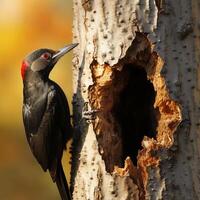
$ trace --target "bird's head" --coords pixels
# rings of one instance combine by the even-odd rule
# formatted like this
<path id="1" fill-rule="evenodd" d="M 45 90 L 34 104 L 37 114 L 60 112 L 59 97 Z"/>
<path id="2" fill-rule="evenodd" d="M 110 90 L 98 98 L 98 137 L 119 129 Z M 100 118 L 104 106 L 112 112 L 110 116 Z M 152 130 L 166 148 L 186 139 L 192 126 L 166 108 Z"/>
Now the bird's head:
<path id="1" fill-rule="evenodd" d="M 23 60 L 21 68 L 21 75 L 23 80 L 27 79 L 27 78 L 32 76 L 35 75 L 45 78 L 47 78 L 48 77 L 50 72 L 59 59 L 68 52 L 78 45 L 77 42 L 76 44 L 72 44 L 68 45 L 61 49 L 57 51 L 49 49 L 38 49 L 31 53 Z"/>

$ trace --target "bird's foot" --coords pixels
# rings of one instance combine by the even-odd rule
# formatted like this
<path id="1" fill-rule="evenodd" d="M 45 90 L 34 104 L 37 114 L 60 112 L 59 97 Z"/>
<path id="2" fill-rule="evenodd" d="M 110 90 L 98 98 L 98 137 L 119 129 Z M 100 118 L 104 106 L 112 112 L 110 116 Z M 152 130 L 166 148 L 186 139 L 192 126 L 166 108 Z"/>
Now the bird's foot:
<path id="1" fill-rule="evenodd" d="M 97 113 L 101 111 L 97 109 L 92 110 L 88 110 L 88 104 L 87 101 L 84 105 L 82 113 L 82 119 L 85 119 L 87 123 L 91 123 L 94 119 L 95 121 L 96 116 L 96 112 Z"/>
<path id="2" fill-rule="evenodd" d="M 98 114 L 99 110 L 98 110 L 91 110 L 87 111 L 83 111 L 82 114 L 82 118 L 86 120 L 87 123 L 91 123 L 94 119 L 95 121 L 96 115 L 97 112 Z"/>

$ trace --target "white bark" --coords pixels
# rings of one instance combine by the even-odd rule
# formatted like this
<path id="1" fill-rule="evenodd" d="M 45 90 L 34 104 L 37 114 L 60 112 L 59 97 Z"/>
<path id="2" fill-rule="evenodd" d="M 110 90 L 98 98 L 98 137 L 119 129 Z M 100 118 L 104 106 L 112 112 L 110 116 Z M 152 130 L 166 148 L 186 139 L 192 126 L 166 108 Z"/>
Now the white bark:
<path id="1" fill-rule="evenodd" d="M 199 68 L 198 70 L 200 52 L 199 47 L 199 25 L 197 20 L 200 19 L 199 4 L 197 0 L 188 1 L 184 0 L 176 1 L 168 0 L 164 2 L 160 0 L 127 0 L 123 1 L 115 0 L 84 0 L 80 1 L 74 0 L 74 42 L 78 42 L 79 46 L 75 50 L 73 77 L 74 98 L 73 103 L 75 132 L 74 136 L 72 174 L 73 199 L 89 200 L 103 199 L 107 200 L 116 199 L 125 200 L 134 199 L 200 199 L 199 166 L 199 129 L 200 125 L 199 118 Z M 130 158 L 124 160 L 123 130 L 113 111 L 119 104 L 122 92 L 130 81 L 127 77 L 131 71 L 128 69 L 137 65 L 147 73 L 147 79 L 151 82 L 155 92 L 154 111 L 156 115 L 156 137 L 152 138 L 145 136 L 142 142 L 143 149 L 138 153 L 137 166 L 133 165 Z M 95 119 L 87 123 L 82 117 L 82 112 L 84 110 L 99 110 L 95 115 Z M 134 91 L 130 91 L 130 95 L 134 95 Z M 143 32 L 149 33 L 147 37 Z"/>

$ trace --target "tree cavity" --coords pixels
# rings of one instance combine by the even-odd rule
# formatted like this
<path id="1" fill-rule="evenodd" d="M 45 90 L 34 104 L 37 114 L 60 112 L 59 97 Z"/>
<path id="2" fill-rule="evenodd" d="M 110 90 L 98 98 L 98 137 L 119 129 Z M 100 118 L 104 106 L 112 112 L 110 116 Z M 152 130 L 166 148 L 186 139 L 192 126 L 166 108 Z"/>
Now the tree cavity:
<path id="1" fill-rule="evenodd" d="M 137 158 L 138 152 L 142 147 L 141 143 L 145 135 L 151 138 L 156 138 L 156 129 L 157 125 L 156 114 L 156 110 L 154 109 L 154 105 L 156 93 L 154 89 L 153 84 L 148 80 L 146 71 L 143 67 L 137 66 L 133 64 L 128 64 L 123 67 L 122 72 L 119 72 L 118 76 L 127 76 L 123 80 L 127 81 L 126 82 L 117 99 L 113 110 L 114 116 L 121 130 L 121 135 L 123 150 L 122 157 L 124 161 L 128 155 L 136 166 L 137 162 Z"/>

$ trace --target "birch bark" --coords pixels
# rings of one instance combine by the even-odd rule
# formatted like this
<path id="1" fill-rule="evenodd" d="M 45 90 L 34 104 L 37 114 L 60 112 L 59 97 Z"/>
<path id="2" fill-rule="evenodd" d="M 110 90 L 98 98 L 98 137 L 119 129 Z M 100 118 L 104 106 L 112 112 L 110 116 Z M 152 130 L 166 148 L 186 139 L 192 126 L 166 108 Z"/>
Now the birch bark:
<path id="1" fill-rule="evenodd" d="M 200 11 L 200 3 L 196 0 L 189 1 L 183 0 L 176 1 L 170 0 L 114 0 L 110 1 L 104 0 L 74 0 L 74 21 L 73 26 L 74 42 L 78 42 L 79 46 L 74 50 L 73 86 L 74 90 L 73 107 L 74 125 L 75 129 L 73 147 L 72 174 L 71 180 L 74 199 L 101 200 L 160 199 L 200 199 L 199 161 L 200 157 L 200 120 L 199 115 L 200 111 L 199 100 L 200 83 L 199 79 L 200 37 L 199 27 Z M 90 120 L 86 120 L 82 114 L 87 111 L 91 111 Z"/>

